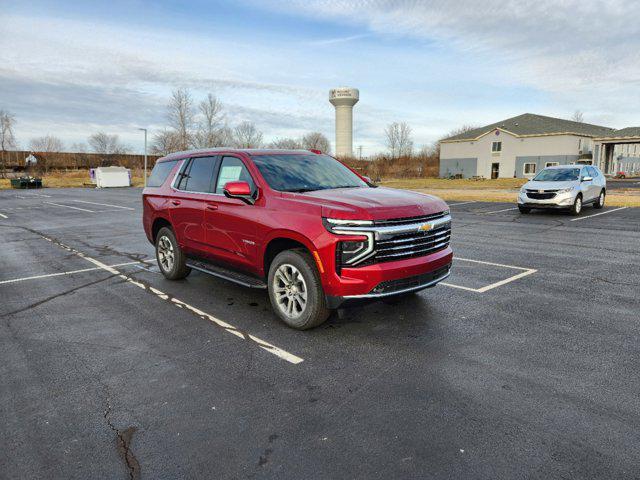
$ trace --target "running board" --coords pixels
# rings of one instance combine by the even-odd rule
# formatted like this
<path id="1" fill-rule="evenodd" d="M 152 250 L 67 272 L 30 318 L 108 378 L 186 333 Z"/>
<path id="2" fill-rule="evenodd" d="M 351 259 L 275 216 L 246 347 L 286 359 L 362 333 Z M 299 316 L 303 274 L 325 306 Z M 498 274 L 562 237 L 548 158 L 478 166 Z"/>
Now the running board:
<path id="1" fill-rule="evenodd" d="M 199 260 L 189 259 L 186 262 L 186 266 L 204 273 L 250 288 L 259 289 L 266 289 L 267 287 L 266 283 L 258 278 L 246 274 L 231 270 L 225 268 L 211 263 Z"/>

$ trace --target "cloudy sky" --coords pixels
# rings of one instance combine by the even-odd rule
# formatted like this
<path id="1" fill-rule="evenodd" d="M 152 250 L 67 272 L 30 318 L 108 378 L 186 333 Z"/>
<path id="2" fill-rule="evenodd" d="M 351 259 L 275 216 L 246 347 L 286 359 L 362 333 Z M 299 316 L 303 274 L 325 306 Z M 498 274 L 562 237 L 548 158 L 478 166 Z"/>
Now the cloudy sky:
<path id="1" fill-rule="evenodd" d="M 365 155 L 383 149 L 383 127 L 393 121 L 406 121 L 412 126 L 416 145 L 429 144 L 460 124 L 485 124 L 526 112 L 569 118 L 577 108 L 583 111 L 587 122 L 620 128 L 640 123 L 640 2 L 616 0 L 422 0 L 274 0 L 72 1 L 0 0 L 0 109 L 10 110 L 17 119 L 16 133 L 22 147 L 27 148 L 30 138 L 52 133 L 70 145 L 99 130 L 116 134 L 139 151 L 143 146 L 138 126 L 147 126 L 152 134 L 166 125 L 166 102 L 173 88 L 188 87 L 197 100 L 212 91 L 224 102 L 229 123 L 251 120 L 265 133 L 266 140 L 320 130 L 333 140 L 333 108 L 328 102 L 328 89 L 344 85 L 360 88 L 360 102 L 355 108 L 354 145 L 363 145 Z"/>

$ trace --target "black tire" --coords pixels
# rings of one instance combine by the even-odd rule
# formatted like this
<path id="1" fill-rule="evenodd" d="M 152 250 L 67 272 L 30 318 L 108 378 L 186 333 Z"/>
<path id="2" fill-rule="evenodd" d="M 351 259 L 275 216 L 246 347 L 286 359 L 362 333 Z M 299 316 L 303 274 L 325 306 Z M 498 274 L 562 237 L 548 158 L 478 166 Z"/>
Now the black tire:
<path id="1" fill-rule="evenodd" d="M 594 204 L 594 208 L 597 209 L 602 209 L 604 206 L 606 197 L 606 193 L 604 189 L 600 192 L 598 199 Z"/>
<path id="2" fill-rule="evenodd" d="M 519 205 L 518 204 L 518 208 L 521 214 L 528 214 L 531 212 L 531 208 Z"/>
<path id="3" fill-rule="evenodd" d="M 156 237 L 156 259 L 161 272 L 168 280 L 177 280 L 185 278 L 190 274 L 191 270 L 186 264 L 186 257 L 184 253 L 181 249 L 176 239 L 174 232 L 169 227 L 162 227 L 159 231 Z M 168 262 L 165 258 L 167 253 L 162 254 L 165 249 L 170 248 L 166 245 L 170 245 L 172 256 L 172 261 Z"/>
<path id="4" fill-rule="evenodd" d="M 331 312 L 326 305 L 326 300 L 319 274 L 313 259 L 306 251 L 297 249 L 284 251 L 278 254 L 271 263 L 268 276 L 268 288 L 269 296 L 273 310 L 283 322 L 294 329 L 303 330 L 312 328 L 321 324 L 327 319 Z M 301 303 L 302 293 L 305 289 L 306 297 L 304 307 Z M 291 314 L 286 313 L 291 303 Z M 290 278 L 286 278 L 288 271 Z M 301 277 L 303 282 L 297 281 Z"/>
<path id="5" fill-rule="evenodd" d="M 582 195 L 578 194 L 575 199 L 573 205 L 570 209 L 570 211 L 571 215 L 576 216 L 580 215 L 581 212 L 583 207 L 582 199 Z"/>

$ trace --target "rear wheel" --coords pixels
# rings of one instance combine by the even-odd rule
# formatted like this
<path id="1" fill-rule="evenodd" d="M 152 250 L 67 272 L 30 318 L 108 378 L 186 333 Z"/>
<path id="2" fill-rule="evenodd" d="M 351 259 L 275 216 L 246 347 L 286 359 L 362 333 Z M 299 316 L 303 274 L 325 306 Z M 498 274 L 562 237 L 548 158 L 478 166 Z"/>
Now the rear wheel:
<path id="1" fill-rule="evenodd" d="M 295 329 L 304 330 L 318 326 L 328 318 L 330 311 L 326 305 L 326 301 L 320 278 L 313 260 L 309 254 L 302 250 L 288 250 L 277 255 L 272 262 L 269 269 L 268 282 L 269 297 L 274 311 L 287 325 Z"/>
<path id="2" fill-rule="evenodd" d="M 174 232 L 169 227 L 162 227 L 158 233 L 156 239 L 156 256 L 159 268 L 162 273 L 167 279 L 174 280 L 182 279 L 189 275 L 191 269 L 186 266 L 186 257 L 184 253 L 181 249 L 176 239 Z"/>
<path id="3" fill-rule="evenodd" d="M 600 193 L 598 199 L 594 205 L 595 210 L 596 209 L 600 209 L 604 207 L 606 195 L 604 188 Z"/>
<path id="4" fill-rule="evenodd" d="M 583 204 L 581 195 L 577 195 L 573 205 L 570 210 L 570 213 L 575 216 L 579 215 L 581 213 Z"/>
<path id="5" fill-rule="evenodd" d="M 524 214 L 528 214 L 531 212 L 531 208 L 520 205 L 518 205 L 518 210 L 519 208 L 520 213 Z"/>

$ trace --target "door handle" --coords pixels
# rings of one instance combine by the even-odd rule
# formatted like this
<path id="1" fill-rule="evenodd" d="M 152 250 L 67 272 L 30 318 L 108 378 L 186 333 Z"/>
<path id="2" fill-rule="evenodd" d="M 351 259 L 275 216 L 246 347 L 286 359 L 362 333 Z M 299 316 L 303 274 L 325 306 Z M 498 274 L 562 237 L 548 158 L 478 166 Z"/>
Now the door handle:
<path id="1" fill-rule="evenodd" d="M 218 209 L 218 205 L 214 204 L 207 204 L 206 207 L 206 209 L 214 211 Z"/>
<path id="2" fill-rule="evenodd" d="M 179 200 L 172 200 L 171 202 L 172 204 L 177 206 L 181 204 L 181 201 Z"/>

